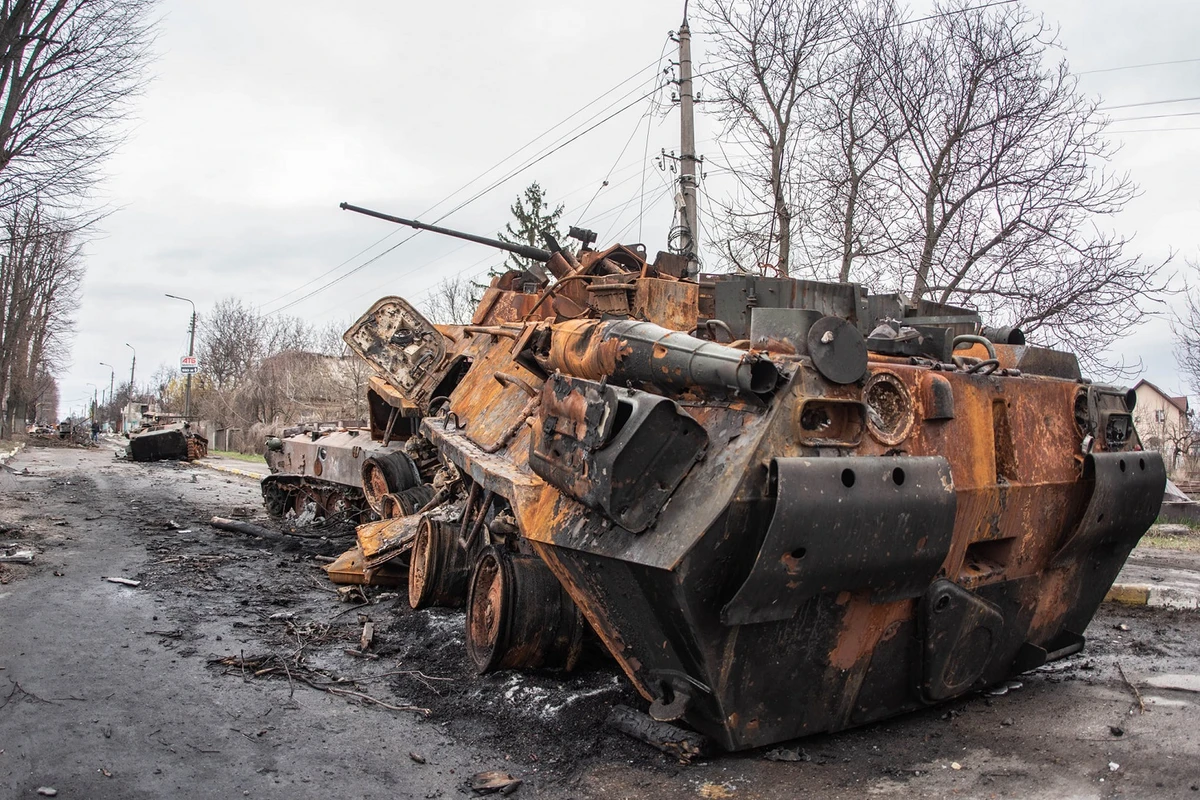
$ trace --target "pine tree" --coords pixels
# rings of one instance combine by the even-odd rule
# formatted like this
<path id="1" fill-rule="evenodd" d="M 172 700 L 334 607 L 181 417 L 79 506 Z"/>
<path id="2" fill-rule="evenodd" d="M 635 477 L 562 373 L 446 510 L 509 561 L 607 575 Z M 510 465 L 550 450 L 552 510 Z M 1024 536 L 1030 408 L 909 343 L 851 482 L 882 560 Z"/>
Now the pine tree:
<path id="1" fill-rule="evenodd" d="M 505 229 L 497 234 L 500 240 L 512 244 L 529 245 L 542 248 L 547 247 L 542 232 L 549 232 L 567 250 L 565 238 L 558 229 L 558 222 L 565 208 L 560 204 L 551 211 L 545 193 L 539 183 L 535 181 L 529 185 L 510 208 L 514 220 L 506 224 Z M 528 270 L 532 261 L 514 254 L 509 254 L 501 270 Z"/>

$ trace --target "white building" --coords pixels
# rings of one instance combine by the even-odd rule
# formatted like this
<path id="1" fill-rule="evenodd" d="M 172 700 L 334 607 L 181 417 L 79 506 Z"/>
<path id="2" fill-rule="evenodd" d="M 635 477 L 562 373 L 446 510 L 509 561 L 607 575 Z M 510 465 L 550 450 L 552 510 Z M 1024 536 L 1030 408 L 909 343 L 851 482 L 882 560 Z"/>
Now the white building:
<path id="1" fill-rule="evenodd" d="M 1144 449 L 1161 451 L 1169 473 L 1173 472 L 1192 449 L 1194 435 L 1187 396 L 1171 396 L 1149 381 L 1141 380 L 1134 388 L 1138 400 L 1132 416 Z"/>

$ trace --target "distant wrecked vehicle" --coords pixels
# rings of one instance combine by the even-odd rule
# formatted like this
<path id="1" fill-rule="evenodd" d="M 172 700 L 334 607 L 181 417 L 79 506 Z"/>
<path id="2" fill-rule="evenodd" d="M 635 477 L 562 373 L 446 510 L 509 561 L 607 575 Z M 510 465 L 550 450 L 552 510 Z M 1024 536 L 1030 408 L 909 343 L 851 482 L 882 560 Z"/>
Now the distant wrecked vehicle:
<path id="1" fill-rule="evenodd" d="M 208 440 L 192 430 L 188 422 L 180 422 L 142 430 L 131 434 L 126 449 L 129 456 L 132 460 L 144 462 L 163 460 L 173 460 L 192 461 L 207 456 Z"/>

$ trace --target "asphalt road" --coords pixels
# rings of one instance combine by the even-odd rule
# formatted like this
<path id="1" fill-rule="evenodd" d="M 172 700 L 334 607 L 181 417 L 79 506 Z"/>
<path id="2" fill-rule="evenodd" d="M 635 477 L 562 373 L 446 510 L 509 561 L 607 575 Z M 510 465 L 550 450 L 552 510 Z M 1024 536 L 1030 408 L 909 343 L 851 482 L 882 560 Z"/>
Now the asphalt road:
<path id="1" fill-rule="evenodd" d="M 602 726 L 612 703 L 637 701 L 611 665 L 599 662 L 564 681 L 551 675 L 471 675 L 461 649 L 462 612 L 440 609 L 413 613 L 395 592 L 370 590 L 368 604 L 341 603 L 313 558 L 346 545 L 344 537 L 269 541 L 216 532 L 206 524 L 210 515 L 257 511 L 260 496 L 253 481 L 188 465 L 127 463 L 108 449 L 32 448 L 9 463 L 24 476 L 0 469 L 0 543 L 22 542 L 38 551 L 33 565 L 0 564 L 0 798 L 36 798 L 38 787 L 52 787 L 60 798 L 426 798 L 471 796 L 470 777 L 483 770 L 502 770 L 523 781 L 515 797 L 575 798 L 1014 797 L 1200 797 L 1200 612 L 1105 606 L 1089 630 L 1085 652 L 1023 677 L 1003 695 L 981 694 L 871 727 L 787 743 L 784 762 L 760 751 L 719 756 L 685 767 Z M 375 659 L 349 657 L 368 616 L 376 627 Z M 106 576 L 141 581 L 136 588 L 108 582 Z"/>

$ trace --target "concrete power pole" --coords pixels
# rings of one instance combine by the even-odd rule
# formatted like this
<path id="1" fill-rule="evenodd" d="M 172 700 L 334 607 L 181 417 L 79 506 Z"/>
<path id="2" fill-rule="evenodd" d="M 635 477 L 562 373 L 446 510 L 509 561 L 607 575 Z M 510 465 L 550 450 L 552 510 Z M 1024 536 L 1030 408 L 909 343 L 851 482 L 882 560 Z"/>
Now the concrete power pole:
<path id="1" fill-rule="evenodd" d="M 699 274 L 699 238 L 695 140 L 694 117 L 694 103 L 690 38 L 690 32 L 685 13 L 685 17 L 678 33 L 679 42 L 681 137 L 680 172 L 679 183 L 684 205 L 684 223 L 688 231 L 688 275 L 694 277 Z"/>
<path id="2" fill-rule="evenodd" d="M 126 342 L 126 346 L 133 350 L 133 355 L 131 365 L 131 374 L 129 386 L 128 406 L 132 406 L 134 399 L 134 395 L 136 359 L 136 349 L 131 345 Z M 121 426 L 124 431 L 125 424 L 125 420 L 123 417 Z"/>

